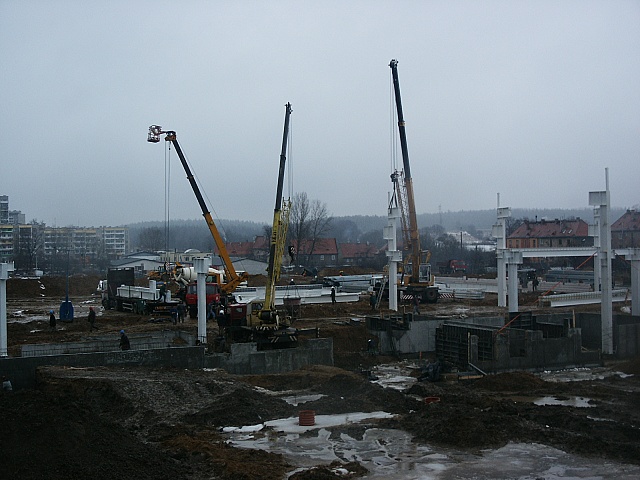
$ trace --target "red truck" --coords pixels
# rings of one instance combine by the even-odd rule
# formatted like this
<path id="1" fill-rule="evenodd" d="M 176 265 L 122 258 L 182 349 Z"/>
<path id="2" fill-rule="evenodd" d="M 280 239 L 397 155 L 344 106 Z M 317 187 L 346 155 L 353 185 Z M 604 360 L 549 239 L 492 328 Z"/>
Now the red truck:
<path id="1" fill-rule="evenodd" d="M 463 260 L 451 259 L 444 262 L 437 262 L 438 269 L 440 274 L 447 274 L 466 273 L 467 269 L 466 263 Z"/>
<path id="2" fill-rule="evenodd" d="M 184 298 L 190 318 L 196 318 L 198 314 L 197 284 L 196 282 L 195 282 L 191 282 L 186 287 Z M 217 283 L 206 283 L 206 304 L 207 306 L 213 303 L 216 304 L 220 303 L 221 296 L 219 287 Z"/>

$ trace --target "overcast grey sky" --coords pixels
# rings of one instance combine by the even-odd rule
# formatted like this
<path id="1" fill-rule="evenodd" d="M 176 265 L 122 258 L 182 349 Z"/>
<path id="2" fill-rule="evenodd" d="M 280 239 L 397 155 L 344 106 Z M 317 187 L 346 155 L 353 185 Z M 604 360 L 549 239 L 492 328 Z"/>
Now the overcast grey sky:
<path id="1" fill-rule="evenodd" d="M 216 217 L 272 223 L 285 103 L 292 102 L 290 158 L 292 189 L 324 202 L 332 215 L 385 215 L 392 162 L 390 61 L 397 60 L 418 213 L 495 208 L 498 191 L 502 206 L 533 208 L 572 208 L 588 206 L 588 192 L 605 189 L 605 167 L 609 168 L 612 206 L 629 207 L 640 204 L 640 2 L 636 0 L 498 1 L 131 1 L 0 0 L 0 143 L 0 194 L 9 195 L 10 207 L 51 225 L 115 225 L 165 218 L 165 144 L 146 143 L 147 127 L 153 123 L 175 131 Z M 176 219 L 199 218 L 201 212 L 175 154 L 171 156 L 169 216 Z"/>

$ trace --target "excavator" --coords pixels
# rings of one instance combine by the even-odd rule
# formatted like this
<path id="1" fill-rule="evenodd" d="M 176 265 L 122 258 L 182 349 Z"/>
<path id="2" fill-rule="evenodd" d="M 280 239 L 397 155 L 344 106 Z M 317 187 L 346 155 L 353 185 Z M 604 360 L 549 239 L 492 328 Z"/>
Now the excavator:
<path id="1" fill-rule="evenodd" d="M 394 189 L 394 195 L 400 208 L 404 247 L 407 252 L 403 262 L 399 293 L 418 298 L 420 302 L 436 303 L 439 297 L 438 288 L 435 284 L 435 279 L 431 272 L 431 265 L 429 264 L 430 252 L 421 249 L 415 204 L 413 184 L 409 160 L 404 117 L 403 113 L 397 67 L 398 61 L 393 58 L 389 64 L 392 73 L 399 132 L 403 163 L 403 171 L 394 171 L 391 176 Z"/>

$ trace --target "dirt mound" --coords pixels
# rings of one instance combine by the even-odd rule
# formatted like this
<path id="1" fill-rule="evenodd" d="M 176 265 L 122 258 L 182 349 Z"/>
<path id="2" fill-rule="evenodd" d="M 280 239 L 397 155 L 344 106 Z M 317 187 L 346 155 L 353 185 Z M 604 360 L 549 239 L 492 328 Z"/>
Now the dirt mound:
<path id="1" fill-rule="evenodd" d="M 62 276 L 45 276 L 38 279 L 32 278 L 10 278 L 7 282 L 7 297 L 12 298 L 43 297 L 64 297 L 67 290 L 67 278 Z M 68 287 L 70 296 L 82 296 L 91 295 L 96 292 L 97 287 L 100 280 L 99 276 L 78 275 L 74 275 L 69 277 Z"/>
<path id="2" fill-rule="evenodd" d="M 10 395 L 0 395 L 0 421 L 3 426 L 3 433 L 0 437 L 0 460 L 5 478 L 34 479 L 38 478 L 59 479 L 80 478 L 105 479 L 128 479 L 132 478 L 149 479 L 166 478 L 185 479 L 189 478 L 189 469 L 179 465 L 164 452 L 154 446 L 141 441 L 120 425 L 105 420 L 102 415 L 79 397 L 58 392 L 54 395 L 36 391 L 17 391 Z"/>
<path id="3" fill-rule="evenodd" d="M 616 366 L 616 370 L 617 369 L 627 374 L 640 375 L 640 356 L 626 361 Z"/>
<path id="4" fill-rule="evenodd" d="M 369 471 L 357 462 L 350 462 L 343 464 L 337 461 L 333 461 L 330 465 L 326 466 L 313 467 L 311 469 L 296 473 L 289 477 L 290 480 L 317 480 L 346 479 L 351 479 L 361 477 L 367 474 Z"/>
<path id="5" fill-rule="evenodd" d="M 196 413 L 184 417 L 184 421 L 190 424 L 208 424 L 218 427 L 256 425 L 271 419 L 290 416 L 296 413 L 290 404 L 278 398 L 266 396 L 250 388 L 242 387 L 223 394 L 216 398 L 216 401 L 204 407 Z"/>
<path id="6" fill-rule="evenodd" d="M 545 386 L 546 382 L 533 374 L 526 372 L 511 372 L 507 373 L 502 373 L 494 375 L 487 375 L 478 380 L 473 383 L 474 387 L 490 391 L 527 392 L 538 389 Z"/>

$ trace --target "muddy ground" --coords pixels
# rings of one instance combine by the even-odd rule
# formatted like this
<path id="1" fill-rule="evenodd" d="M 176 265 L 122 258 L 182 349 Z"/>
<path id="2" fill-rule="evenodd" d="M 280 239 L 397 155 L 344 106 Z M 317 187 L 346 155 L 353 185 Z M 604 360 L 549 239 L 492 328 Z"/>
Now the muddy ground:
<path id="1" fill-rule="evenodd" d="M 640 359 L 606 363 L 609 369 L 629 374 L 594 377 L 589 380 L 563 383 L 549 382 L 527 372 L 506 373 L 463 382 L 450 378 L 435 383 L 417 382 L 406 391 L 383 388 L 361 373 L 376 364 L 400 360 L 369 355 L 366 351 L 367 331 L 354 319 L 370 310 L 365 299 L 357 304 L 303 308 L 300 325 L 319 326 L 322 335 L 334 338 L 335 367 L 313 366 L 287 374 L 237 377 L 221 371 L 202 371 L 109 367 L 87 369 L 48 367 L 39 369 L 39 388 L 0 395 L 0 464 L 5 478 L 180 479 L 282 479 L 296 468 L 287 457 L 268 452 L 230 447 L 221 431 L 221 427 L 259 424 L 268 420 L 297 416 L 302 406 L 293 406 L 271 392 L 326 395 L 303 406 L 320 414 L 385 411 L 396 415 L 392 418 L 331 428 L 333 434 L 347 433 L 357 439 L 369 427 L 404 429 L 414 435 L 414 442 L 476 453 L 512 442 L 539 443 L 579 455 L 640 465 Z M 47 311 L 65 297 L 65 283 L 45 280 L 7 285 L 9 355 L 18 355 L 20 344 L 75 340 L 125 329 L 131 332 L 176 328 L 197 331 L 196 321 L 190 319 L 175 328 L 170 322 L 153 321 L 148 317 L 101 311 L 98 317 L 99 332 L 89 332 L 85 318 L 89 305 L 98 306 L 93 278 L 73 280 L 69 295 L 77 312 L 74 322 L 58 324 L 56 332 L 49 331 Z M 367 469 L 346 457 L 343 462 L 347 476 L 325 465 L 292 474 L 293 479 L 366 478 Z M 521 399 L 548 396 L 560 399 L 587 397 L 590 408 L 535 404 Z M 464 309 L 484 311 L 489 305 L 482 304 L 443 304 L 428 308 L 446 315 Z M 423 399 L 436 396 L 441 401 L 428 404 Z M 39 319 L 27 322 L 23 319 L 40 315 Z M 278 435 L 267 429 L 265 435 Z"/>

